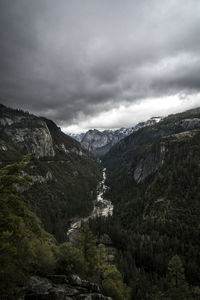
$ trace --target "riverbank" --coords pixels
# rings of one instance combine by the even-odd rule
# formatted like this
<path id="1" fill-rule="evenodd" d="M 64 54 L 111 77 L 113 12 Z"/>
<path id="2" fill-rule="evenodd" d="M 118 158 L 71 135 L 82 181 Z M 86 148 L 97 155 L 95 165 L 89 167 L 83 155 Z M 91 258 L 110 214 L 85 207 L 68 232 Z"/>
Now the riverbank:
<path id="1" fill-rule="evenodd" d="M 104 198 L 105 191 L 109 188 L 105 185 L 106 177 L 106 168 L 103 169 L 102 179 L 99 184 L 97 190 L 97 197 L 95 201 L 94 202 L 94 207 L 92 213 L 87 217 L 81 218 L 71 223 L 70 227 L 67 232 L 67 235 L 70 241 L 73 241 L 74 237 L 78 231 L 81 226 L 82 221 L 83 222 L 87 222 L 89 219 L 94 218 L 101 216 L 108 217 L 108 216 L 113 214 L 113 205 L 111 201 Z"/>

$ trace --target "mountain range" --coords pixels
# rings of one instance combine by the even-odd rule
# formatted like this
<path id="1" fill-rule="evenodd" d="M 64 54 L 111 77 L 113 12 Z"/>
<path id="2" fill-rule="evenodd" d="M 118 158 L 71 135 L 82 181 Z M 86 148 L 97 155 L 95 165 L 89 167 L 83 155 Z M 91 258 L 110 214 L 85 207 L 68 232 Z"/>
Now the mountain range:
<path id="1" fill-rule="evenodd" d="M 19 288 L 24 285 L 24 277 L 31 278 L 32 285 L 21 289 L 33 299 L 58 299 L 59 295 L 73 299 L 159 300 L 163 299 L 172 300 L 199 299 L 200 293 L 200 219 L 200 108 L 195 109 L 161 118 L 154 118 L 128 129 L 108 130 L 101 132 L 95 129 L 89 131 L 81 137 L 81 144 L 73 138 L 63 133 L 53 121 L 20 110 L 16 110 L 0 105 L 0 184 L 1 188 L 0 215 L 1 244 L 0 259 L 1 268 L 0 277 L 0 290 L 7 294 L 9 289 L 15 297 Z M 104 170 L 105 192 L 100 195 L 111 202 L 114 208 L 112 216 L 92 218 L 78 230 L 74 244 L 67 242 L 67 230 L 72 222 L 87 219 L 91 215 Z M 36 282 L 39 286 L 37 296 L 34 288 Z M 83 275 L 84 281 L 73 274 Z M 100 288 L 93 284 L 91 280 L 97 282 Z M 95 157 L 101 154 L 101 162 Z M 22 297 L 17 299 L 29 299 L 27 295 Z M 27 185 L 20 186 L 26 180 Z M 108 262 L 112 255 L 112 263 Z"/>
<path id="2" fill-rule="evenodd" d="M 71 137 L 80 142 L 83 147 L 84 148 L 94 153 L 99 156 L 100 156 L 104 154 L 109 151 L 110 148 L 120 140 L 141 128 L 154 125 L 162 119 L 161 117 L 153 117 L 145 122 L 141 122 L 134 126 L 129 128 L 122 128 L 115 130 L 108 130 L 100 131 L 96 129 L 92 129 L 87 131 L 86 133 L 74 134 L 69 134 Z"/>

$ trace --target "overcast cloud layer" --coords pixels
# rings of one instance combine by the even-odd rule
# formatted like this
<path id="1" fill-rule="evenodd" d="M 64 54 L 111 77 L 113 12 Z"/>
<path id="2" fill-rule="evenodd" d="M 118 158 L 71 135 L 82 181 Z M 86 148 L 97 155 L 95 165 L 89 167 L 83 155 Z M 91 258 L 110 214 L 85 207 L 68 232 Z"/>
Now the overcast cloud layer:
<path id="1" fill-rule="evenodd" d="M 170 0 L 164 1 L 156 0 L 31 0 L 0 0 L 0 102 L 12 107 L 21 108 L 52 119 L 69 131 L 76 131 L 93 127 L 98 128 L 115 128 L 123 126 L 130 126 L 141 120 L 156 114 L 162 114 L 179 111 L 200 105 L 200 0 Z"/>

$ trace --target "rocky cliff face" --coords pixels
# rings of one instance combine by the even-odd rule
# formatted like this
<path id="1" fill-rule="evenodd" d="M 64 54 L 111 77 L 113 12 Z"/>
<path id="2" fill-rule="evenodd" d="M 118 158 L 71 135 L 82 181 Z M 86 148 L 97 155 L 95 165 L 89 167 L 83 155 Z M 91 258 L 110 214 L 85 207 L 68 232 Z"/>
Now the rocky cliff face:
<path id="1" fill-rule="evenodd" d="M 32 115 L 26 114 L 20 111 L 15 111 L 15 113 L 11 110 L 1 105 L 0 110 L 0 127 L 1 133 L 0 146 L 0 150 L 6 152 L 10 148 L 21 153 L 31 153 L 37 158 L 48 156 L 52 157 L 56 155 L 55 154 L 52 138 L 46 123 L 42 120 Z"/>
<path id="2" fill-rule="evenodd" d="M 2 105 L 0 107 L 0 161 L 1 165 L 18 161 L 27 153 L 31 153 L 32 157 L 26 172 L 32 179 L 28 189 L 24 191 L 25 196 L 31 208 L 41 220 L 46 230 L 55 235 L 59 240 L 63 240 L 65 235 L 66 229 L 71 217 L 78 216 L 85 216 L 90 213 L 93 207 L 93 200 L 96 194 L 96 189 L 99 173 L 98 166 L 95 160 L 89 152 L 81 147 L 79 143 L 62 132 L 58 126 L 50 120 L 43 118 L 39 118 L 33 115 L 23 111 L 10 109 Z"/>
<path id="3" fill-rule="evenodd" d="M 138 130 L 145 127 L 154 125 L 154 124 L 158 123 L 161 119 L 160 117 L 155 117 L 157 118 L 152 118 L 149 120 L 145 122 L 141 122 L 134 126 L 135 127 L 127 128 L 122 128 L 115 130 L 108 130 L 100 131 L 96 129 L 91 130 L 87 131 L 84 135 L 83 133 L 75 135 L 71 134 L 72 137 L 80 142 L 81 142 L 82 146 L 86 149 L 100 155 L 104 154 L 109 151 L 109 149 L 119 141 L 125 137 Z"/>
<path id="4" fill-rule="evenodd" d="M 67 276 L 63 275 L 53 275 L 46 278 L 35 276 L 31 277 L 28 283 L 16 297 L 16 299 L 21 300 L 27 299 L 36 300 L 42 300 L 46 299 L 57 300 L 65 299 L 66 300 L 94 300 L 112 300 L 112 298 L 104 296 L 100 291 L 100 289 L 98 285 L 89 281 L 83 280 L 80 277 L 76 275 Z M 8 300 L 6 297 L 3 299 Z"/>
<path id="5" fill-rule="evenodd" d="M 172 155 L 178 154 L 179 148 L 183 146 L 182 143 L 187 143 L 189 144 L 192 139 L 199 136 L 200 134 L 200 122 L 198 123 L 195 122 L 195 128 L 197 124 L 199 129 L 195 129 L 190 131 L 186 131 L 161 138 L 161 140 L 150 148 L 150 150 L 146 153 L 144 157 L 140 159 L 136 166 L 132 171 L 134 179 L 137 183 L 144 181 L 148 176 L 156 172 L 160 168 L 162 167 L 166 160 L 170 159 Z M 190 122 L 191 126 L 193 122 Z M 193 126 L 190 127 L 193 128 Z"/>
<path id="6" fill-rule="evenodd" d="M 150 127 L 145 127 L 131 134 L 114 146 L 105 157 L 105 160 L 109 167 L 114 160 L 116 163 L 121 165 L 120 169 L 126 170 L 128 176 L 132 178 L 138 183 L 142 182 L 149 176 L 154 173 L 160 168 L 162 167 L 166 160 L 179 151 L 180 143 L 190 143 L 190 140 L 200 135 L 200 110 L 198 109 L 188 111 L 184 113 L 170 116 L 162 120 L 161 122 Z"/>
<path id="7" fill-rule="evenodd" d="M 87 155 L 85 151 L 80 147 L 80 145 L 63 133 L 61 132 L 60 128 L 56 126 L 56 124 L 51 121 L 44 118 L 39 118 L 35 116 L 25 112 L 18 110 L 13 110 L 1 105 L 0 108 L 0 128 L 1 134 L 0 143 L 1 159 L 9 149 L 14 152 L 17 152 L 21 154 L 31 153 L 35 158 L 52 157 L 56 156 L 56 152 L 63 152 L 64 154 L 68 154 L 71 152 L 75 153 L 78 155 Z M 59 135 L 60 141 L 58 138 Z"/>
<path id="8" fill-rule="evenodd" d="M 121 234 L 119 242 L 125 237 L 123 258 L 125 266 L 136 265 L 136 270 L 131 273 L 124 266 L 124 272 L 129 280 L 135 282 L 137 277 L 142 292 L 147 281 L 150 287 L 154 286 L 159 278 L 162 283 L 167 277 L 168 267 L 172 257 L 179 256 L 184 263 L 186 281 L 192 291 L 199 281 L 200 267 L 199 269 L 198 255 L 200 248 L 198 236 L 200 203 L 199 183 L 200 173 L 200 107 L 186 112 L 169 116 L 157 124 L 150 127 L 143 128 L 131 134 L 113 146 L 107 154 L 103 157 L 102 161 L 107 170 L 107 184 L 110 188 L 108 196 L 114 205 L 115 227 L 121 226 Z M 147 292 L 142 297 L 135 288 L 134 296 L 138 299 L 146 298 Z M 145 277 L 142 278 L 136 274 L 145 269 Z M 156 298 L 153 290 L 151 299 Z M 152 273 L 156 274 L 155 279 L 152 280 Z M 114 233 L 110 238 L 116 237 Z M 158 289 L 162 290 L 161 284 Z M 198 296 L 194 295 L 190 299 Z M 165 294 L 166 290 L 162 289 Z"/>
<path id="9" fill-rule="evenodd" d="M 121 138 L 122 138 L 122 135 L 118 134 L 115 133 L 117 132 L 107 131 L 109 130 L 101 132 L 95 129 L 93 130 L 89 130 L 84 136 L 81 142 L 82 146 L 86 149 L 90 151 L 94 151 L 98 149 L 100 149 L 98 150 L 105 148 L 107 149 L 113 145 Z"/>

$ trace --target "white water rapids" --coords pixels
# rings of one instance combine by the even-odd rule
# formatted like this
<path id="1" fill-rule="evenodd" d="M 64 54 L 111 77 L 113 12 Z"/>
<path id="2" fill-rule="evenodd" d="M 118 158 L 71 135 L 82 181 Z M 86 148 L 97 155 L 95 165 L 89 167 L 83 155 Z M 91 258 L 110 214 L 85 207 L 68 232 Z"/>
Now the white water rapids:
<path id="1" fill-rule="evenodd" d="M 85 222 L 89 220 L 90 218 L 94 218 L 99 216 L 103 216 L 106 217 L 113 214 L 113 205 L 111 201 L 104 199 L 104 194 L 107 188 L 109 188 L 105 185 L 106 175 L 106 168 L 104 168 L 103 171 L 103 178 L 100 182 L 97 189 L 97 197 L 94 203 L 94 207 L 92 213 L 87 217 L 78 219 L 77 221 L 71 223 L 69 230 L 67 231 L 67 235 L 69 238 L 69 240 L 73 240 L 73 237 L 74 235 L 78 230 L 81 226 L 81 222 Z"/>

